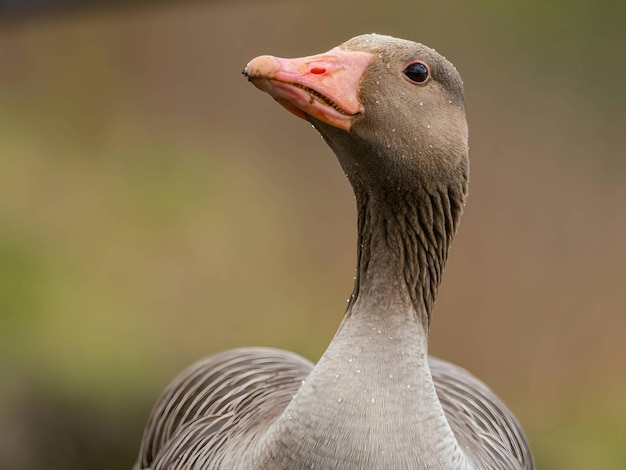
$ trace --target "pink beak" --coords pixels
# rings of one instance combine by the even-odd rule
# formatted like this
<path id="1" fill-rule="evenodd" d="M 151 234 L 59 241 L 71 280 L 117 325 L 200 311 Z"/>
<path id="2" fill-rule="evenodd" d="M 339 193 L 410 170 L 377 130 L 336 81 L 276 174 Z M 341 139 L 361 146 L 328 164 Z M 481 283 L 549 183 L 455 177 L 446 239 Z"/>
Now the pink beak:
<path id="1" fill-rule="evenodd" d="M 332 126 L 348 131 L 354 117 L 365 111 L 358 98 L 358 90 L 362 75 L 374 56 L 368 53 L 355 51 L 349 51 L 336 47 L 326 53 L 302 58 L 286 59 L 269 56 L 260 56 L 249 62 L 243 72 L 256 87 L 268 93 L 283 106 L 295 115 L 304 119 L 311 116 Z"/>

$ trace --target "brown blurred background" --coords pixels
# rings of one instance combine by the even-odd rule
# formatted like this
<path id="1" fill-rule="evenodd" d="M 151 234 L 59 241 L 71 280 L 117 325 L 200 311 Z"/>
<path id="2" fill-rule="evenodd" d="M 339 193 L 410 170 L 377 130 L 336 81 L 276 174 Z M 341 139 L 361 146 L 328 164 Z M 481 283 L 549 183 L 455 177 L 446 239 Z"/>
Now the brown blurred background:
<path id="1" fill-rule="evenodd" d="M 464 2 L 367 1 L 344 3 L 322 0 L 315 2 L 142 2 L 130 9 L 103 2 L 89 8 L 19 9 L 20 2 L 0 2 L 0 157 L 0 469 L 125 469 L 132 465 L 148 412 L 167 382 L 184 367 L 204 355 L 235 346 L 264 345 L 292 349 L 315 361 L 329 342 L 341 318 L 351 287 L 355 258 L 355 213 L 351 191 L 331 152 L 308 124 L 293 117 L 245 81 L 239 71 L 255 55 L 301 56 L 324 51 L 359 33 L 378 32 L 416 40 L 434 47 L 454 62 L 465 79 L 472 165 L 469 203 L 451 256 L 432 325 L 431 352 L 466 367 L 488 383 L 515 411 L 531 440 L 539 469 L 626 469 L 626 155 L 625 146 L 626 3 L 617 1 L 530 0 L 517 5 L 491 0 Z"/>

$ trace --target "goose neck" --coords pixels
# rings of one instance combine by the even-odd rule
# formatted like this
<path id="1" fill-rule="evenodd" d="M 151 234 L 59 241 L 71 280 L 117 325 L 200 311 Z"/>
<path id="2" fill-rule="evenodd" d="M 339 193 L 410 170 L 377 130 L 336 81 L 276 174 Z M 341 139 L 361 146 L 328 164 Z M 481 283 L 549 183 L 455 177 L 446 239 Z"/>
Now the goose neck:
<path id="1" fill-rule="evenodd" d="M 464 198 L 464 192 L 447 188 L 432 190 L 416 190 L 390 200 L 380 196 L 357 192 L 358 224 L 358 244 L 357 267 L 354 289 L 348 306 L 347 317 L 365 310 L 375 309 L 388 315 L 404 314 L 408 311 L 415 312 L 418 321 L 428 331 L 433 306 L 441 280 L 450 245 L 456 230 Z"/>

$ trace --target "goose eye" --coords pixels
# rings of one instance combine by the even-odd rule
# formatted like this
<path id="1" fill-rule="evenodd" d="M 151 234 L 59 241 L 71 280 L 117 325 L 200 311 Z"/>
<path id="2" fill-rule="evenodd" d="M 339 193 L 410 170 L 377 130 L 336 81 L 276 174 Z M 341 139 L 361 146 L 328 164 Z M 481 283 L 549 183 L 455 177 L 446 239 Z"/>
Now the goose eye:
<path id="1" fill-rule="evenodd" d="M 429 70 L 427 65 L 421 62 L 413 62 L 406 66 L 406 67 L 403 71 L 404 76 L 414 83 L 422 85 L 428 81 L 429 77 Z"/>

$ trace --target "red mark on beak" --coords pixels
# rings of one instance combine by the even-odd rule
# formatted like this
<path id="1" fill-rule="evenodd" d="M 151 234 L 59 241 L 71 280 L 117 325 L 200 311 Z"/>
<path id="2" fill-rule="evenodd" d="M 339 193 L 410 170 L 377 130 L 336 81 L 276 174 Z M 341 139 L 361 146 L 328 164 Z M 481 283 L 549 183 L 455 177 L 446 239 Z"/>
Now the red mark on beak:
<path id="1" fill-rule="evenodd" d="M 310 72 L 313 74 L 322 74 L 326 73 L 326 69 L 325 68 L 315 67 L 313 68 L 312 68 Z"/>

